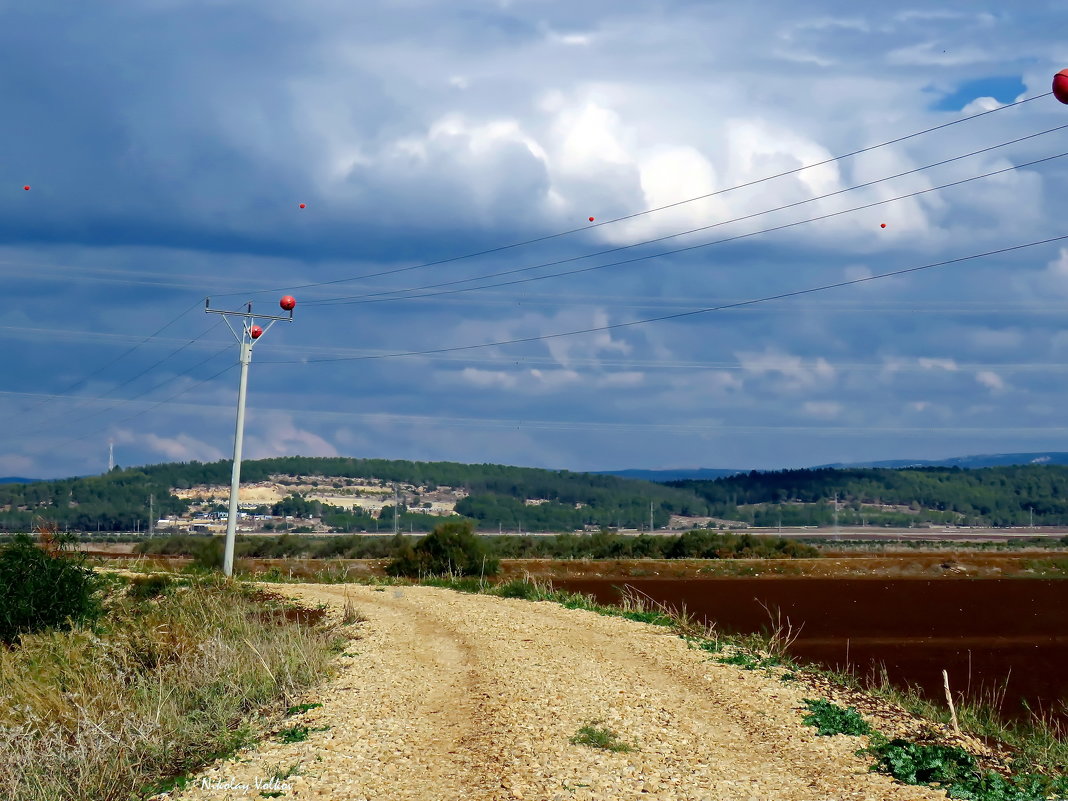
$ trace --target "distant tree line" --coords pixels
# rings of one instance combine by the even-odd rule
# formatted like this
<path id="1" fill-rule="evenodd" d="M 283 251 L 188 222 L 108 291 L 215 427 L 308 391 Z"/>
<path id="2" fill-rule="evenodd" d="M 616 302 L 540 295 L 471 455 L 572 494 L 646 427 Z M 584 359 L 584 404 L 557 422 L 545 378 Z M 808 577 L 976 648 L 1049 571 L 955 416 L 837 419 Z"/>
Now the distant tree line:
<path id="1" fill-rule="evenodd" d="M 753 472 L 707 481 L 688 480 L 669 482 L 669 486 L 694 492 L 708 502 L 714 515 L 765 526 L 786 525 L 830 525 L 834 519 L 833 497 L 837 493 L 839 503 L 838 520 L 840 524 L 898 525 L 913 523 L 952 523 L 975 526 L 1026 526 L 1033 520 L 1035 525 L 1068 525 L 1068 466 L 1048 465 L 1028 465 L 969 469 L 954 467 L 824 469 Z M 882 504 L 909 507 L 913 512 L 865 510 L 861 504 Z"/>
<path id="2" fill-rule="evenodd" d="M 480 544 L 480 553 L 495 558 L 620 559 L 646 558 L 663 559 L 693 558 L 714 559 L 741 558 L 811 558 L 819 555 L 815 547 L 786 538 L 717 532 L 705 529 L 695 529 L 677 536 L 623 535 L 607 530 L 586 534 L 561 534 L 553 536 L 520 536 L 474 535 Z M 395 536 L 337 536 L 323 538 L 282 535 L 274 537 L 236 537 L 235 556 L 251 558 L 342 558 L 357 559 L 394 558 L 416 547 L 422 538 L 400 534 Z M 143 554 L 196 556 L 212 541 L 220 541 L 221 537 L 174 536 L 148 540 L 138 544 L 136 551 Z M 439 520 L 436 529 L 446 530 L 452 534 L 471 527 L 471 521 L 459 520 L 443 521 Z"/>

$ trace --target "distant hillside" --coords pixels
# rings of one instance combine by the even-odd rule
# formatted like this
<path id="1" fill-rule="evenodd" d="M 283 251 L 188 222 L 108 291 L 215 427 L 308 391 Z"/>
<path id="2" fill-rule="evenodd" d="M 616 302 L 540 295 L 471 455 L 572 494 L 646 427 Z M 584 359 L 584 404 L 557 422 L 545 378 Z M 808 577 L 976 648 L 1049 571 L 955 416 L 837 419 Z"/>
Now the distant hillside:
<path id="1" fill-rule="evenodd" d="M 521 529 L 528 531 L 571 531 L 588 525 L 636 528 L 649 525 L 651 513 L 655 527 L 666 527 L 672 515 L 703 516 L 709 505 L 693 492 L 660 484 L 604 475 L 487 464 L 471 465 L 448 462 L 419 462 L 370 459 L 286 457 L 242 462 L 242 484 L 261 482 L 276 476 L 321 478 L 328 486 L 330 478 L 356 478 L 410 485 L 430 492 L 441 486 L 463 490 L 454 511 L 477 521 L 481 528 Z M 229 488 L 232 463 L 228 460 L 211 463 L 176 463 L 113 471 L 107 475 L 0 486 L 0 527 L 27 529 L 38 514 L 73 530 L 130 530 L 147 525 L 149 496 L 154 497 L 156 514 L 181 514 L 188 510 L 191 502 L 172 493 L 203 485 Z M 375 530 L 375 521 L 320 503 L 313 514 L 328 516 L 346 530 Z M 427 524 L 422 515 L 405 517 L 406 510 L 401 506 L 402 526 Z M 287 513 L 305 512 L 310 505 L 298 499 L 287 504 Z"/>
<path id="2" fill-rule="evenodd" d="M 956 467 L 970 469 L 990 467 L 1036 464 L 1041 465 L 1068 465 L 1068 452 L 1042 452 L 1038 453 L 992 454 L 948 458 L 940 460 L 891 460 L 851 463 L 836 463 L 817 466 L 810 469 L 839 468 L 885 468 L 896 469 L 916 467 Z"/>
<path id="3" fill-rule="evenodd" d="M 39 479 L 26 478 L 22 477 L 0 477 L 0 484 L 21 483 L 33 483 L 39 481 Z"/>
<path id="4" fill-rule="evenodd" d="M 713 516 L 745 521 L 758 526 L 832 525 L 836 520 L 841 525 L 883 525 L 950 524 L 974 526 L 1026 526 L 1033 521 L 1035 525 L 1068 525 L 1068 465 L 1033 464 L 966 469 L 956 466 L 897 469 L 877 468 L 823 468 L 750 473 L 721 478 L 713 481 L 670 481 L 669 486 L 694 491 L 710 504 Z"/>
<path id="5" fill-rule="evenodd" d="M 749 472 L 745 470 L 719 469 L 709 468 L 696 468 L 692 469 L 673 469 L 653 470 L 631 469 L 611 471 L 594 471 L 594 475 L 610 475 L 624 478 L 658 482 L 664 482 L 682 480 L 711 480 L 740 473 Z"/>

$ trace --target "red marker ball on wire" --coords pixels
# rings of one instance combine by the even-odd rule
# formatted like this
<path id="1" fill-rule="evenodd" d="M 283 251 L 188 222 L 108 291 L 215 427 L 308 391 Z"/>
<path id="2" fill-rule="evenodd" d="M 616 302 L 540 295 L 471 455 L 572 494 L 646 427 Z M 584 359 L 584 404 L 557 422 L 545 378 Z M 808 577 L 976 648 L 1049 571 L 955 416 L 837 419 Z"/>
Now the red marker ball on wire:
<path id="1" fill-rule="evenodd" d="M 257 325 L 252 325 L 249 330 L 249 334 L 252 339 L 258 339 L 263 333 L 263 329 Z"/>
<path id="2" fill-rule="evenodd" d="M 881 228 L 885 229 L 887 227 L 886 223 L 882 223 L 881 226 Z"/>
<path id="3" fill-rule="evenodd" d="M 590 222 L 592 222 L 596 219 L 592 216 L 588 218 Z"/>
<path id="4" fill-rule="evenodd" d="M 283 310 L 290 311 L 295 308 L 296 302 L 295 298 L 291 296 L 287 295 L 282 297 L 279 304 Z"/>
<path id="5" fill-rule="evenodd" d="M 26 191 L 29 191 L 31 187 L 28 185 L 24 185 L 23 189 Z"/>
<path id="6" fill-rule="evenodd" d="M 1057 73 L 1053 79 L 1052 90 L 1055 97 L 1058 101 L 1064 104 L 1068 104 L 1068 69 L 1064 69 Z"/>
<path id="7" fill-rule="evenodd" d="M 300 203 L 299 206 L 300 209 L 304 209 L 306 206 L 306 204 L 304 203 Z"/>

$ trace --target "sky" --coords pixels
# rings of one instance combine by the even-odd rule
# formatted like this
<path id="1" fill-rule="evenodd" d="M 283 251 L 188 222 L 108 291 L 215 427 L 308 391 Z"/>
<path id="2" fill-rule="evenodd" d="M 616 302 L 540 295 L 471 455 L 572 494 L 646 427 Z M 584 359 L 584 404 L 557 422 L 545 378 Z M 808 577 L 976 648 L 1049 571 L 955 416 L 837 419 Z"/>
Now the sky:
<path id="1" fill-rule="evenodd" d="M 1067 0 L 1040 0 L 1016 5 L 968 0 L 878 6 L 828 0 L 749 3 L 560 1 L 125 0 L 29 3 L 0 2 L 0 274 L 3 278 L 0 474 L 44 478 L 102 473 L 111 443 L 120 466 L 231 457 L 238 383 L 237 340 L 212 308 L 276 315 L 282 293 L 298 298 L 293 321 L 276 323 L 255 345 L 249 375 L 244 457 L 343 456 L 509 464 L 575 470 L 702 467 L 774 469 L 840 462 L 1068 449 L 1068 237 L 1068 218 L 1068 127 L 1068 108 L 1049 96 L 1052 74 L 1068 66 Z"/>

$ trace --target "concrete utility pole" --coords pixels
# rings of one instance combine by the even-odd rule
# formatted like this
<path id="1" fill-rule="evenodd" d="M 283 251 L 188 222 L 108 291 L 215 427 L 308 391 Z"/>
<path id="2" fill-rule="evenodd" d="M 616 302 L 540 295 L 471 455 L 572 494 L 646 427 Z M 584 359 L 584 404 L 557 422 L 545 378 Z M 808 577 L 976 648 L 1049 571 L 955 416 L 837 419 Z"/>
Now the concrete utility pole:
<path id="1" fill-rule="evenodd" d="M 835 492 L 834 499 L 834 534 L 837 539 L 838 533 L 838 496 Z"/>
<path id="2" fill-rule="evenodd" d="M 654 533 L 653 512 L 653 506 L 654 506 L 653 502 L 650 502 L 650 533 Z"/>
<path id="3" fill-rule="evenodd" d="M 393 482 L 394 508 L 393 506 L 393 533 L 395 538 L 398 533 L 399 516 L 398 512 L 399 510 L 399 506 L 397 486 L 396 482 Z"/>
<path id="4" fill-rule="evenodd" d="M 231 487 L 224 554 L 223 571 L 226 576 L 232 576 L 239 493 L 242 447 L 248 371 L 253 345 L 277 321 L 292 322 L 295 300 L 289 296 L 284 296 L 279 305 L 289 312 L 288 316 L 252 315 L 252 301 L 247 302 L 246 312 L 210 309 L 210 298 L 206 298 L 205 312 L 224 315 L 224 320 L 239 343 L 241 369 L 240 374 Z M 230 322 L 228 316 L 242 317 L 242 330 L 239 335 Z M 254 323 L 256 318 L 270 321 L 265 329 Z"/>
<path id="5" fill-rule="evenodd" d="M 154 525 L 155 521 L 154 508 L 154 495 L 150 494 L 149 501 L 149 536 L 154 535 Z"/>

